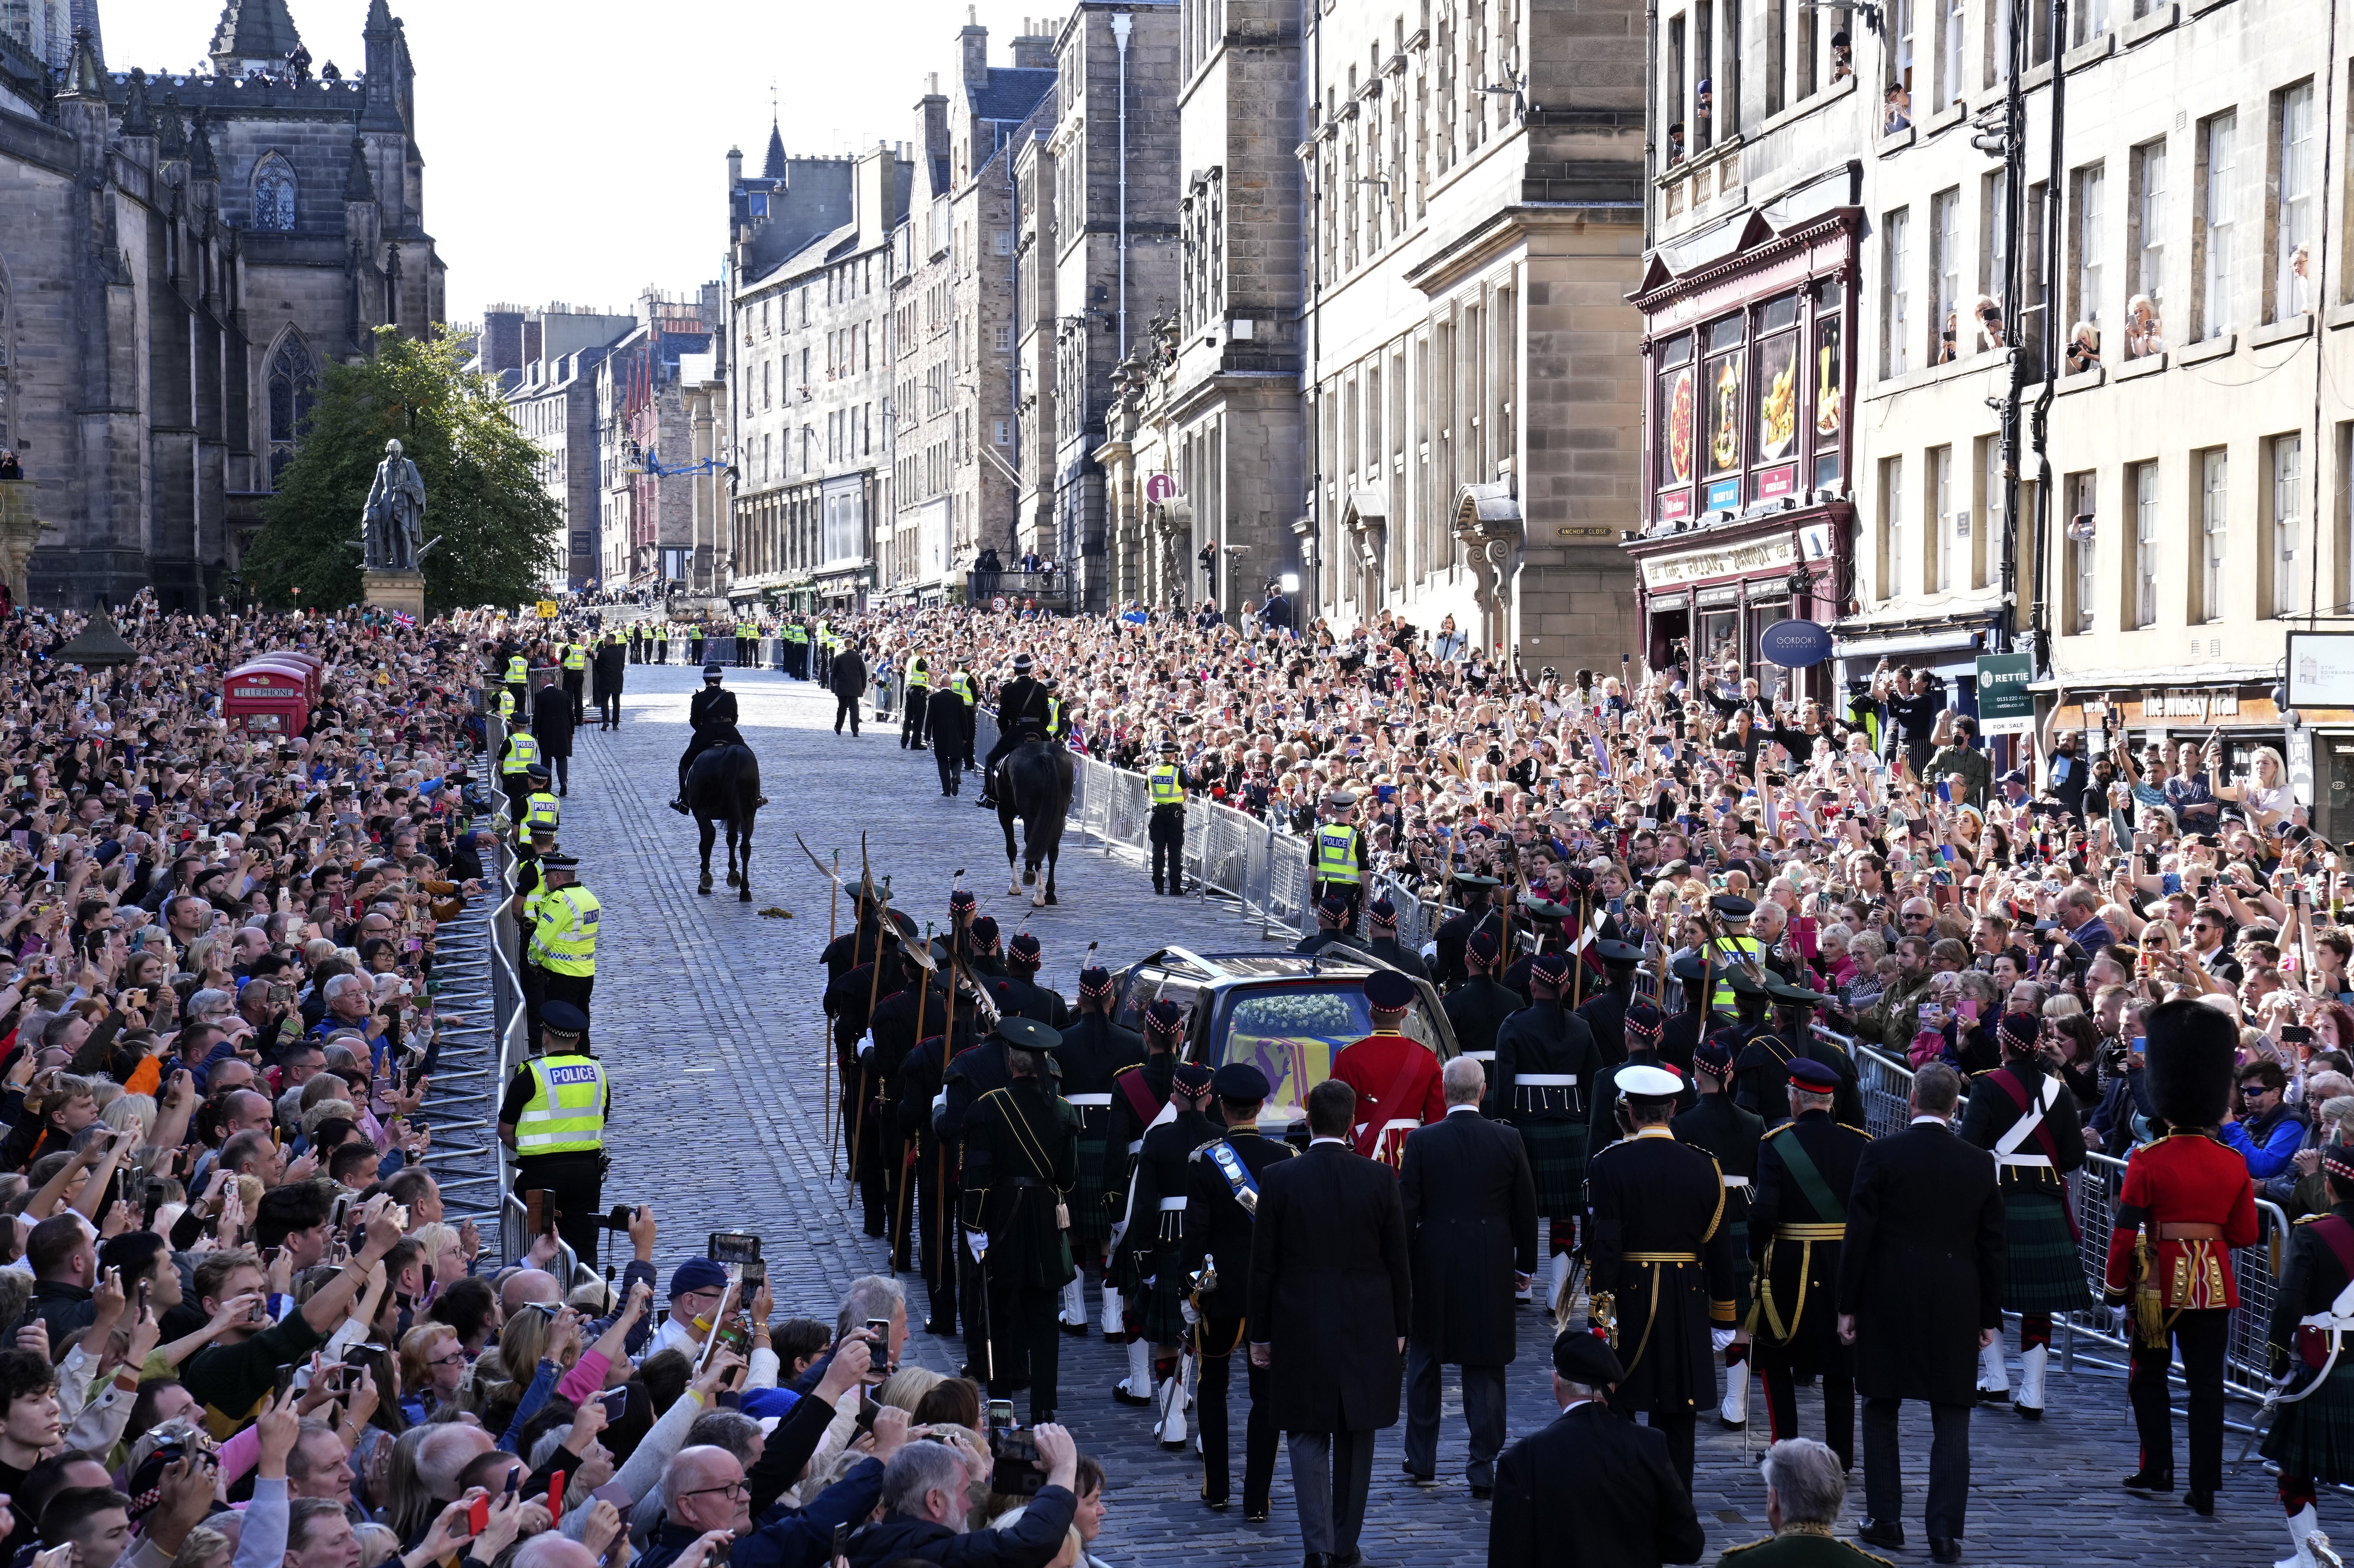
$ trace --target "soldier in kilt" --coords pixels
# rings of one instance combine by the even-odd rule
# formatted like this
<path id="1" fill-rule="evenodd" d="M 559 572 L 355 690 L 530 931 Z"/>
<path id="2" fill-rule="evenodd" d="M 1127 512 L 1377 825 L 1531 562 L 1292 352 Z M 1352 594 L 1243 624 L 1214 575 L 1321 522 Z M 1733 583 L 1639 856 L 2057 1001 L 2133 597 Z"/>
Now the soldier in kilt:
<path id="1" fill-rule="evenodd" d="M 1131 1181 L 1127 1221 L 1114 1257 L 1125 1289 L 1143 1292 L 1142 1338 L 1151 1349 L 1157 1436 L 1164 1446 L 1181 1447 L 1184 1445 L 1189 1325 L 1184 1315 L 1191 1283 L 1183 1247 L 1192 1153 L 1221 1134 L 1222 1128 L 1206 1114 L 1214 1079 L 1210 1068 L 1186 1062 L 1172 1070 L 1170 1104 L 1176 1115 L 1147 1131 Z"/>
<path id="2" fill-rule="evenodd" d="M 1102 1321 L 1107 1339 L 1118 1337 L 1120 1330 L 1119 1290 L 1108 1270 L 1107 1253 L 1113 1216 L 1106 1202 L 1107 1147 L 1110 1134 L 1115 1080 L 1121 1070 L 1145 1060 L 1142 1036 L 1114 1024 L 1115 987 L 1109 971 L 1091 966 L 1081 971 L 1077 1017 L 1062 1032 L 1063 1046 L 1059 1054 L 1063 1097 L 1078 1117 L 1078 1180 L 1069 1200 L 1070 1226 L 1066 1234 L 1077 1274 L 1063 1292 L 1058 1315 L 1063 1332 L 1082 1337 L 1087 1331 L 1086 1270 L 1097 1267 L 1106 1293 Z"/>
<path id="3" fill-rule="evenodd" d="M 1497 1031 L 1492 1102 L 1502 1109 L 1523 1140 L 1535 1187 L 1537 1212 L 1548 1221 L 1551 1279 L 1546 1297 L 1547 1308 L 1558 1310 L 1575 1245 L 1576 1216 L 1585 1209 L 1585 1177 L 1589 1127 L 1586 1096 L 1604 1065 L 1586 1022 L 1563 1004 L 1568 983 L 1568 961 L 1557 951 L 1536 957 L 1527 972 L 1532 1004 L 1509 1016 Z"/>
<path id="4" fill-rule="evenodd" d="M 2074 1218 L 2067 1206 L 2065 1177 L 2084 1163 L 2085 1148 L 2073 1097 L 2057 1075 L 2054 1060 L 2039 1048 L 2046 1030 L 2035 1013 L 2006 1012 L 1996 1025 L 2004 1065 L 1976 1078 L 1958 1130 L 1964 1140 L 1994 1152 L 2006 1211 L 2007 1266 L 2002 1307 L 2020 1314 L 2021 1376 L 2016 1407 L 2024 1419 L 2041 1419 L 2053 1316 L 2085 1309 L 2091 1305 Z M 1998 1404 L 2011 1398 L 2004 1350 L 1999 1339 L 1980 1351 L 1979 1397 Z M 2055 1054 L 2062 1038 L 2053 1032 L 2049 1044 Z"/>
<path id="5" fill-rule="evenodd" d="M 1725 1190 L 1724 1224 L 1734 1254 L 1735 1303 L 1745 1313 L 1751 1297 L 1753 1267 L 1748 1239 L 1752 1192 L 1765 1122 L 1734 1102 L 1729 1090 L 1739 1037 L 1720 1030 L 1702 1042 L 1694 1053 L 1692 1081 L 1700 1092 L 1698 1104 L 1674 1117 L 1670 1127 L 1675 1137 L 1716 1157 Z M 1746 1327 L 1712 1330 L 1712 1343 L 1724 1359 L 1725 1386 L 1720 1407 L 1720 1419 L 1727 1428 L 1741 1429 L 1746 1423 L 1750 1330 Z"/>
<path id="6" fill-rule="evenodd" d="M 2327 1148 L 2321 1164 L 2333 1206 L 2328 1213 L 2300 1221 L 2292 1231 L 2269 1331 L 2272 1369 L 2283 1390 L 2260 1451 L 2279 1466 L 2278 1490 L 2296 1553 L 2281 1567 L 2314 1568 L 2317 1486 L 2354 1483 L 2354 1150 L 2342 1143 Z"/>

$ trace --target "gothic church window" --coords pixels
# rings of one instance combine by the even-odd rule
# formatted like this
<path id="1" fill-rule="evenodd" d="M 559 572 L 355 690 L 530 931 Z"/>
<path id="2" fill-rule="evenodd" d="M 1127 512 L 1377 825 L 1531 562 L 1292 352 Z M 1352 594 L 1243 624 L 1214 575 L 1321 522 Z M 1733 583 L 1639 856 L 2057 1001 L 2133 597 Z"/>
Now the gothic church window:
<path id="1" fill-rule="evenodd" d="M 292 170 L 283 157 L 274 153 L 266 156 L 258 166 L 252 183 L 252 228 L 264 231 L 291 232 L 296 228 L 296 183 Z"/>
<path id="2" fill-rule="evenodd" d="M 308 427 L 317 389 L 318 375 L 315 361 L 298 335 L 290 331 L 281 340 L 270 361 L 267 378 L 270 477 L 273 488 Z"/>

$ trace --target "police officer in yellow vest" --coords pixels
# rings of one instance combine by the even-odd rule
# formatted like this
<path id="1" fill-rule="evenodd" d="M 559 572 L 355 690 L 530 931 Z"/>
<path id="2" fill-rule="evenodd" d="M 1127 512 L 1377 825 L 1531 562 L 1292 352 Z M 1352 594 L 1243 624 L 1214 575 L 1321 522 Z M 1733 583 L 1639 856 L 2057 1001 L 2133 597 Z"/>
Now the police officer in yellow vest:
<path id="1" fill-rule="evenodd" d="M 1711 1012 L 1733 1014 L 1737 1012 L 1734 991 L 1728 976 L 1732 969 L 1743 967 L 1744 961 L 1763 966 L 1767 952 L 1764 943 L 1748 934 L 1748 925 L 1755 907 L 1752 901 L 1732 895 L 1718 895 L 1710 899 L 1716 932 L 1707 944 L 1708 956 L 1719 975 L 1711 1001 Z"/>
<path id="2" fill-rule="evenodd" d="M 574 726 L 578 726 L 585 721 L 586 683 L 590 652 L 585 645 L 576 641 L 567 644 L 561 657 L 561 687 L 572 702 Z"/>
<path id="3" fill-rule="evenodd" d="M 506 719 L 512 728 L 499 764 L 503 787 L 508 798 L 508 814 L 512 821 L 521 820 L 525 803 L 529 792 L 528 772 L 533 766 L 545 760 L 539 742 L 531 731 L 529 708 L 520 708 Z"/>
<path id="4" fill-rule="evenodd" d="M 519 705 L 528 704 L 529 662 L 525 652 L 518 650 L 507 659 L 504 673 L 504 683 L 507 691 Z"/>
<path id="5" fill-rule="evenodd" d="M 737 668 L 750 668 L 755 666 L 758 646 L 759 630 L 756 622 L 742 619 L 737 624 Z"/>
<path id="6" fill-rule="evenodd" d="M 534 1012 L 546 1001 L 564 1001 L 588 1014 L 594 983 L 596 944 L 601 906 L 595 895 L 578 882 L 578 856 L 553 851 L 539 855 L 542 885 L 529 910 L 533 926 L 526 949 L 524 984 L 527 1011 Z"/>
<path id="7" fill-rule="evenodd" d="M 1182 854 L 1185 823 L 1185 803 L 1189 790 L 1198 787 L 1197 780 L 1178 763 L 1180 748 L 1175 738 L 1164 738 L 1159 745 L 1160 762 L 1147 775 L 1150 811 L 1147 832 L 1151 847 L 1152 878 L 1156 894 L 1180 895 L 1182 891 Z"/>
<path id="8" fill-rule="evenodd" d="M 524 1063 L 505 1087 L 498 1117 L 497 1136 L 515 1158 L 514 1190 L 522 1194 L 541 1193 L 543 1213 L 552 1206 L 558 1234 L 573 1247 L 580 1262 L 594 1266 L 600 1224 L 601 1182 L 607 1162 L 603 1150 L 603 1132 L 611 1112 L 610 1088 L 604 1067 L 590 1053 L 585 1038 L 588 1024 L 585 1012 L 569 1002 L 550 1000 L 543 1008 L 537 1052 Z"/>
<path id="9" fill-rule="evenodd" d="M 809 635 L 807 627 L 797 619 L 789 619 L 782 627 L 781 635 L 786 647 L 785 653 L 787 673 L 800 679 L 807 680 L 808 647 Z"/>
<path id="10" fill-rule="evenodd" d="M 925 736 L 930 694 L 929 660 L 922 653 L 913 653 L 906 664 L 903 721 L 900 740 L 902 748 L 926 750 Z"/>
<path id="11" fill-rule="evenodd" d="M 511 726 L 516 708 L 516 699 L 513 689 L 502 685 L 499 694 L 498 710 L 502 722 Z"/>
<path id="12" fill-rule="evenodd" d="M 1312 844 L 1311 874 L 1314 880 L 1314 895 L 1319 902 L 1328 895 L 1337 895 L 1347 901 L 1348 908 L 1341 931 L 1349 936 L 1356 935 L 1364 882 L 1365 853 L 1363 833 L 1352 823 L 1358 799 L 1352 791 L 1340 790 L 1326 798 L 1325 821 L 1317 831 Z"/>
<path id="13" fill-rule="evenodd" d="M 546 788 L 552 775 L 546 763 L 535 763 L 526 771 L 531 790 L 525 803 L 523 814 L 514 823 L 519 842 L 539 834 L 555 835 L 560 821 L 560 804 L 557 798 Z"/>

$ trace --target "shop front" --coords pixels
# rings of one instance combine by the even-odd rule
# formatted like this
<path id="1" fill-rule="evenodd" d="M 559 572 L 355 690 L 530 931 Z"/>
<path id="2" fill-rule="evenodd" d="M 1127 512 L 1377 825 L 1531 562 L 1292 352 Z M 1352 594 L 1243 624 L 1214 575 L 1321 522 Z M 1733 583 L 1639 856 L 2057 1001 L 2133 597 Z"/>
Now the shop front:
<path id="1" fill-rule="evenodd" d="M 1760 634 L 1780 620 L 1837 620 L 1850 586 L 1851 503 L 1850 414 L 1855 335 L 1851 323 L 1860 208 L 1827 203 L 1845 196 L 1845 175 L 1654 251 L 1643 285 L 1629 298 L 1647 318 L 1642 351 L 1647 366 L 1645 529 L 1623 541 L 1638 567 L 1644 646 L 1652 667 L 1702 665 L 1721 671 L 1731 657 L 1768 693 L 1790 676 L 1759 654 Z M 1826 671 L 1802 672 L 1803 694 L 1829 697 Z"/>
<path id="2" fill-rule="evenodd" d="M 2354 837 L 2354 707 L 2302 707 L 2293 710 L 2294 726 L 2278 705 L 2279 684 L 2268 673 L 2260 678 L 2193 684 L 2114 686 L 2079 692 L 2072 683 L 2050 721 L 2052 732 L 2083 731 L 2096 744 L 2105 726 L 2113 741 L 2120 727 L 2137 750 L 2154 741 L 2167 743 L 2169 752 L 2186 741 L 2204 747 L 2211 738 L 2220 749 L 2219 777 L 2232 781 L 2252 775 L 2259 748 L 2269 748 L 2282 757 L 2298 800 L 2309 809 L 2313 830 L 2338 843 Z M 2048 699 L 2053 690 L 2048 683 L 2038 689 Z"/>

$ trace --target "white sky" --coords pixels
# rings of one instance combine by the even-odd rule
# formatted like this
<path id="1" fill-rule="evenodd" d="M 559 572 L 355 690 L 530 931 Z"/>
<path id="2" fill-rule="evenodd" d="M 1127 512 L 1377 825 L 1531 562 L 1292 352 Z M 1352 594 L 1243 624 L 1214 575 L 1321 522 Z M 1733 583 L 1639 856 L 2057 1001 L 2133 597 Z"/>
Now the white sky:
<path id="1" fill-rule="evenodd" d="M 648 283 L 678 294 L 717 278 L 726 238 L 726 152 L 737 144 L 757 174 L 769 129 L 771 82 L 789 153 L 833 154 L 915 136 L 914 106 L 929 70 L 949 78 L 967 0 L 671 0 L 656 6 L 604 0 L 394 0 L 418 72 L 419 141 L 426 164 L 426 223 L 448 268 L 450 319 L 473 323 L 487 302 L 565 303 L 620 311 Z M 101 0 L 108 67 L 188 71 L 206 58 L 220 0 Z M 332 59 L 349 76 L 363 70 L 366 0 L 288 0 L 315 69 Z M 1025 16 L 1066 14 L 1068 7 L 1037 0 L 979 0 L 979 20 L 991 29 L 991 64 L 1003 65 Z"/>

